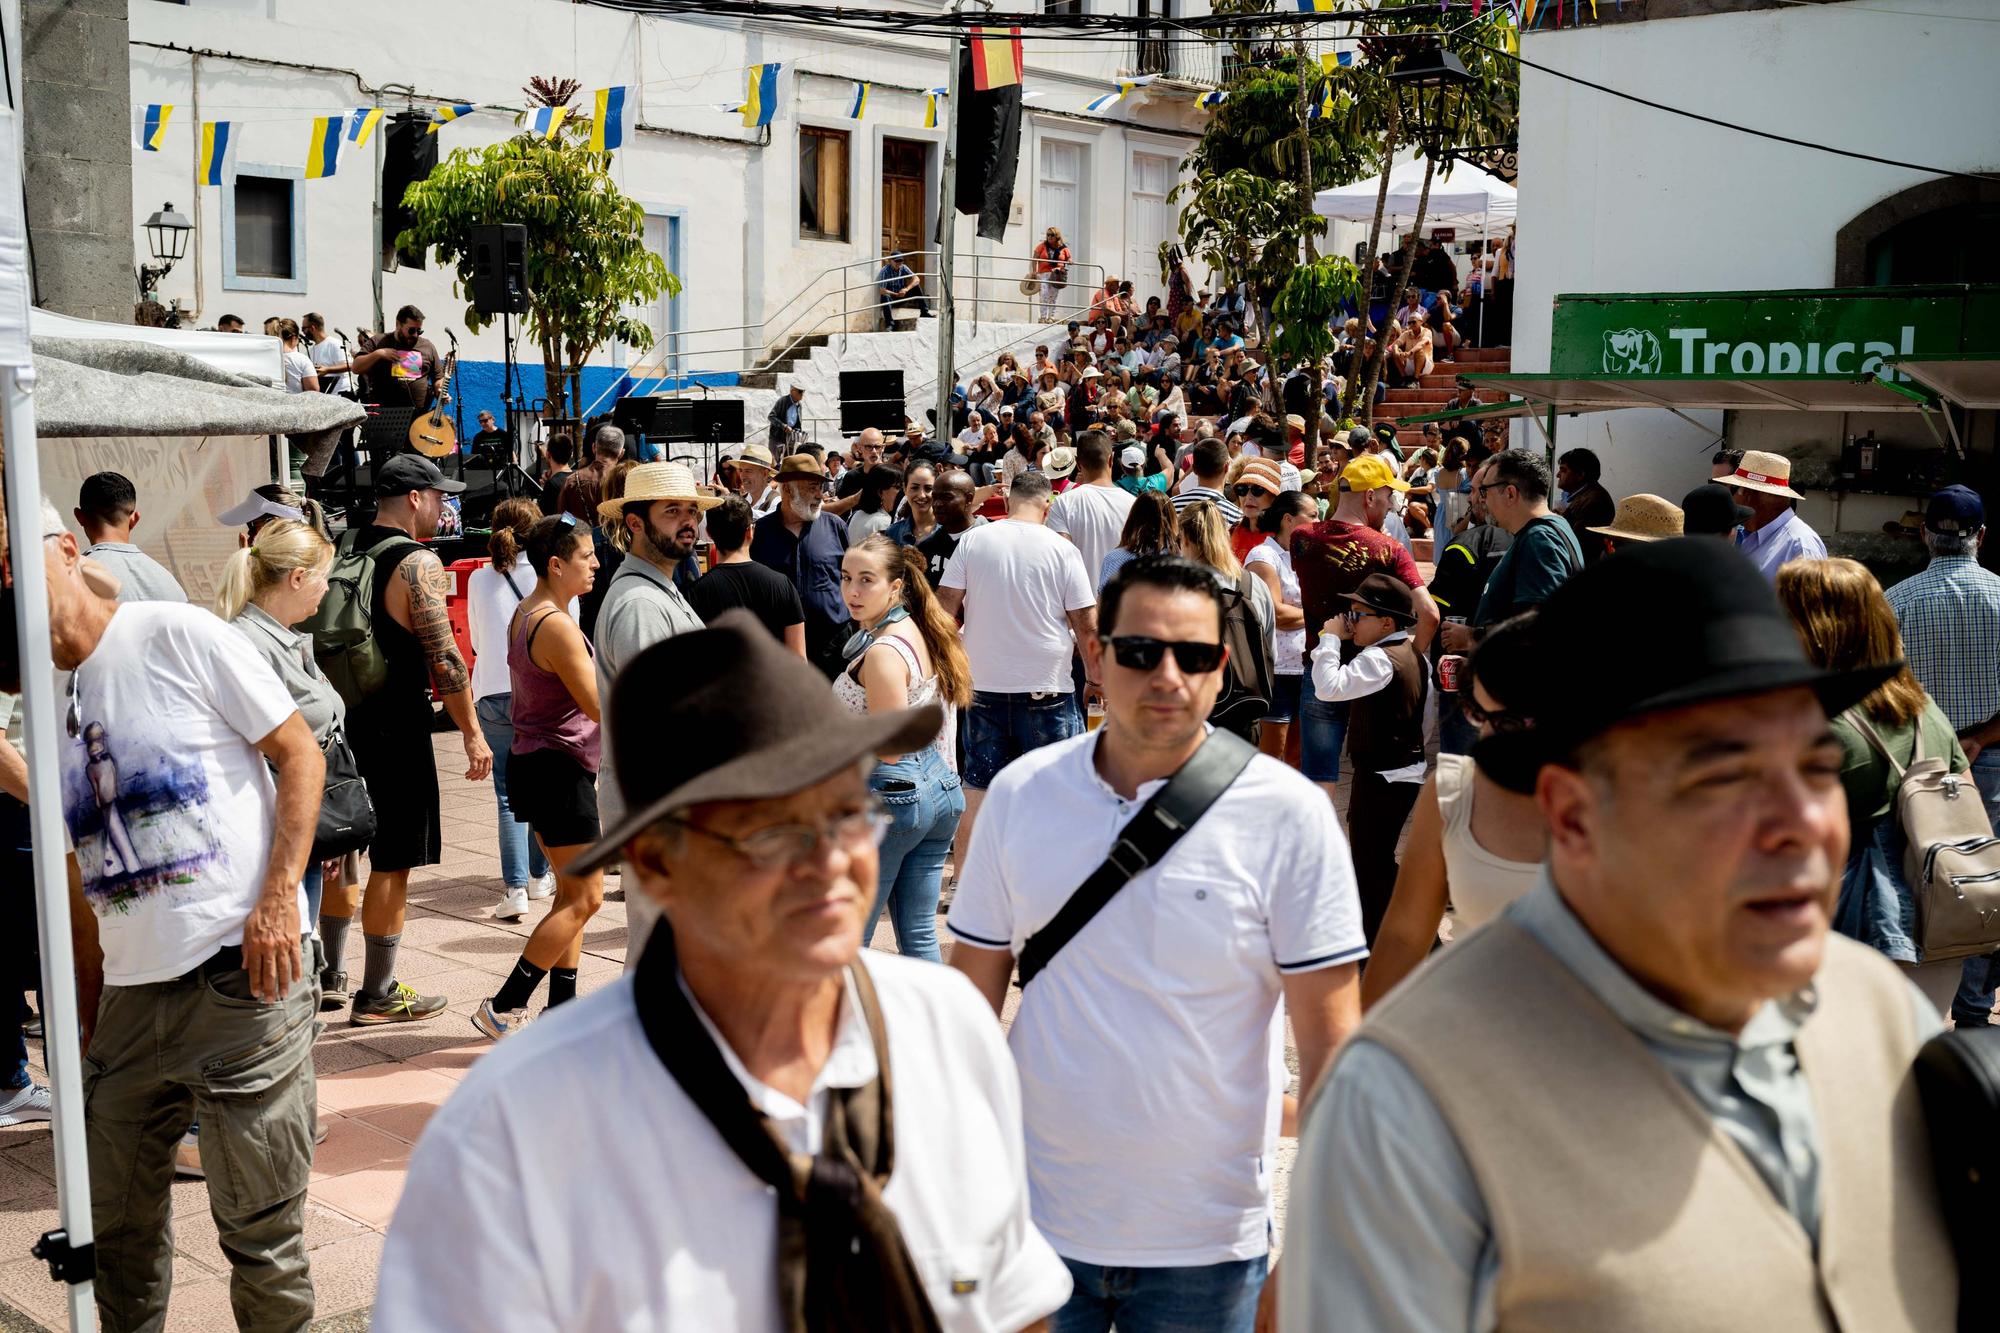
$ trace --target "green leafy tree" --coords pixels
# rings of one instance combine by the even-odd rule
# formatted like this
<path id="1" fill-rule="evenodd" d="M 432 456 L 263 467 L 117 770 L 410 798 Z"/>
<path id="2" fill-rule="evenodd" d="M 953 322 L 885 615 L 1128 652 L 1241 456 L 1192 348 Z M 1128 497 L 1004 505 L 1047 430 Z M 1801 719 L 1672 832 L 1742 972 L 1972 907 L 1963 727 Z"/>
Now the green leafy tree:
<path id="1" fill-rule="evenodd" d="M 1309 195 L 1304 208 L 1299 207 L 1300 189 L 1290 181 L 1264 176 L 1242 167 L 1214 176 L 1197 177 L 1181 186 L 1187 200 L 1179 221 L 1186 250 L 1229 283 L 1247 282 L 1264 326 L 1268 329 L 1270 305 L 1298 263 L 1301 248 L 1309 239 L 1323 234 L 1328 223 L 1311 212 Z M 1163 263 L 1173 244 L 1169 242 L 1162 245 Z"/>
<path id="2" fill-rule="evenodd" d="M 1359 268 L 1346 258 L 1329 255 L 1295 267 L 1272 305 L 1273 331 L 1271 342 L 1275 375 L 1283 375 L 1286 368 L 1302 361 L 1308 365 L 1312 376 L 1314 403 L 1322 403 L 1324 358 L 1335 350 L 1331 324 L 1345 303 L 1364 299 L 1365 292 Z M 1308 440 L 1317 440 L 1317 421 L 1307 421 Z"/>
<path id="3" fill-rule="evenodd" d="M 526 132 L 479 150 L 456 149 L 424 180 L 411 185 L 405 197 L 415 222 L 396 239 L 399 248 L 433 250 L 441 263 L 455 267 L 460 292 L 468 291 L 472 274 L 472 228 L 484 224 L 519 223 L 528 228 L 524 263 L 530 303 L 522 329 L 541 349 L 548 403 L 559 416 L 564 402 L 581 405 L 581 368 L 599 348 L 616 341 L 643 353 L 653 344 L 649 326 L 629 315 L 629 307 L 679 293 L 681 285 L 662 259 L 644 247 L 644 209 L 619 191 L 609 173 L 609 155 L 589 151 L 584 125 L 567 122 L 551 140 Z M 467 329 L 478 331 L 496 320 L 468 304 L 463 316 Z M 548 96 L 562 96 L 567 101 L 560 83 L 549 87 Z"/>

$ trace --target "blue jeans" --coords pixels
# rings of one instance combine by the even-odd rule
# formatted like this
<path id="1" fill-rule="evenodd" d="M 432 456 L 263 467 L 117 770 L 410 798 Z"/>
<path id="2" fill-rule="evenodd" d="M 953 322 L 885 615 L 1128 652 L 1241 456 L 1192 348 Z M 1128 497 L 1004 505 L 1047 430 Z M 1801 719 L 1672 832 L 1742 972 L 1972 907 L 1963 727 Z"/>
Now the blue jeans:
<path id="1" fill-rule="evenodd" d="M 966 805 L 959 779 L 935 750 L 928 749 L 877 766 L 869 783 L 891 819 L 880 849 L 877 892 L 863 936 L 864 944 L 872 938 L 885 907 L 889 909 L 899 954 L 935 962 L 942 961 L 935 928 L 943 868 Z"/>
<path id="2" fill-rule="evenodd" d="M 538 842 L 531 837 L 526 823 L 517 821 L 511 810 L 507 792 L 507 761 L 514 735 L 511 719 L 511 693 L 489 695 L 477 701 L 476 716 L 483 735 L 493 755 L 491 781 L 498 807 L 498 835 L 503 881 L 507 888 L 525 887 L 531 878 L 540 878 L 549 868 Z"/>
<path id="3" fill-rule="evenodd" d="M 1259 1297 L 1269 1269 L 1268 1255 L 1251 1259 L 1201 1266 L 1146 1268 L 1105 1267 L 1064 1258 L 1074 1282 L 1072 1297 L 1050 1318 L 1051 1333 L 1107 1333 L 1115 1325 L 1120 1333 L 1252 1333 Z"/>
<path id="4" fill-rule="evenodd" d="M 1009 693 L 975 691 L 972 703 L 966 711 L 964 786 L 984 791 L 1007 763 L 1033 750 L 1077 735 L 1084 730 L 1075 695 L 1067 692 L 1031 693 Z"/>
<path id="5" fill-rule="evenodd" d="M 303 887 L 306 900 L 306 918 L 301 924 L 302 933 L 316 933 L 316 924 L 323 900 L 324 886 L 323 863 L 316 860 L 310 860 L 303 877 Z"/>
<path id="6" fill-rule="evenodd" d="M 1301 725 L 1301 772 L 1315 782 L 1334 784 L 1339 781 L 1341 752 L 1348 723 L 1349 705 L 1347 701 L 1331 702 L 1320 700 L 1312 688 L 1308 676 L 1302 694 L 1300 713 Z"/>

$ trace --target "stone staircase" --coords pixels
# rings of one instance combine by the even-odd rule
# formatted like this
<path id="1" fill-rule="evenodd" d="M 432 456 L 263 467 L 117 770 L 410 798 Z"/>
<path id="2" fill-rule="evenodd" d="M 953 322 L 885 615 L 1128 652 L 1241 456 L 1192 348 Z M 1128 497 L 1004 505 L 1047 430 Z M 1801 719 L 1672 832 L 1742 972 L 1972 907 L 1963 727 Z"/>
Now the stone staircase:
<path id="1" fill-rule="evenodd" d="M 1431 414 L 1442 410 L 1454 392 L 1456 377 L 1461 374 L 1506 373 L 1511 367 L 1511 348 L 1472 348 L 1460 347 L 1455 358 L 1434 363 L 1433 373 L 1426 376 L 1416 386 L 1389 389 L 1374 416 L 1379 420 L 1393 420 L 1401 417 Z M 1400 426 L 1397 432 L 1398 445 L 1406 451 L 1422 445 L 1423 434 L 1421 426 Z M 1490 393 L 1481 393 L 1482 402 L 1494 401 Z"/>

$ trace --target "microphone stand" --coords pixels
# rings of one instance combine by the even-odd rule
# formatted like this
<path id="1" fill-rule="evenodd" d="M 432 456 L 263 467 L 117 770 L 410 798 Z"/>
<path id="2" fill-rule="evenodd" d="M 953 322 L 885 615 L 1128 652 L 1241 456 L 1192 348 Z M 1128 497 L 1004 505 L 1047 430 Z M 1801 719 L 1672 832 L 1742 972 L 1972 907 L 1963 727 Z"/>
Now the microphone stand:
<path id="1" fill-rule="evenodd" d="M 462 481 L 465 475 L 466 442 L 464 433 L 463 410 L 463 394 L 453 393 L 454 430 L 457 444 L 454 450 L 458 478 Z M 453 355 L 453 368 L 454 388 L 459 377 L 458 340 L 449 327 L 445 330 Z"/>

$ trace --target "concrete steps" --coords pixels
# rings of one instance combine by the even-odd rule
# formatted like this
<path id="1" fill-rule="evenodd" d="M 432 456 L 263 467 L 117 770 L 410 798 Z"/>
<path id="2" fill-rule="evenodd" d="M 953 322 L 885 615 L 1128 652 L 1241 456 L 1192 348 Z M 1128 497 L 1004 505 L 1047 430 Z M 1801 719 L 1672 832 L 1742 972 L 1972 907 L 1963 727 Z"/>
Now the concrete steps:
<path id="1" fill-rule="evenodd" d="M 1388 390 L 1373 420 L 1393 420 L 1403 417 L 1429 415 L 1442 411 L 1454 392 L 1458 375 L 1505 373 L 1511 366 L 1511 348 L 1461 348 L 1454 358 L 1434 363 L 1433 372 L 1414 386 Z M 1406 453 L 1423 445 L 1422 426 L 1397 426 L 1397 443 Z"/>

